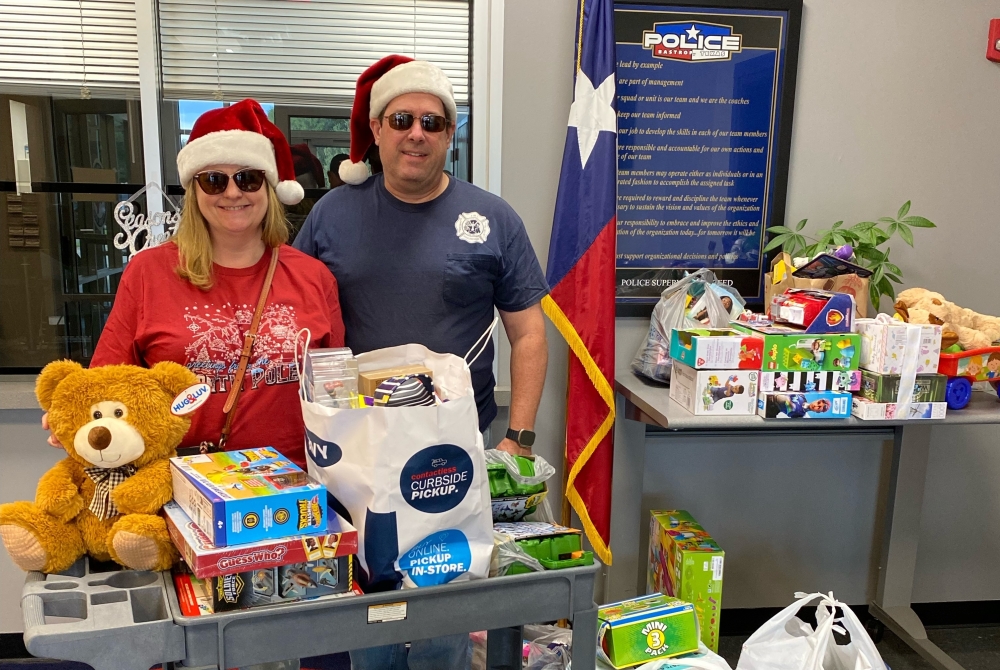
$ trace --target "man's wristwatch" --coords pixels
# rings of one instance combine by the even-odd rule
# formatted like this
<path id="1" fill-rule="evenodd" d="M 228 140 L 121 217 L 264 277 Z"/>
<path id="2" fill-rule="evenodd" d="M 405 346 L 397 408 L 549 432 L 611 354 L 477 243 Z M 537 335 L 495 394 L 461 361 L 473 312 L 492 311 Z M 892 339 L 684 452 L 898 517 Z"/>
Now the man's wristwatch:
<path id="1" fill-rule="evenodd" d="M 531 448 L 534 443 L 536 435 L 533 431 L 525 429 L 517 430 L 510 428 L 507 429 L 506 438 L 510 439 L 516 442 L 521 446 L 527 448 Z"/>

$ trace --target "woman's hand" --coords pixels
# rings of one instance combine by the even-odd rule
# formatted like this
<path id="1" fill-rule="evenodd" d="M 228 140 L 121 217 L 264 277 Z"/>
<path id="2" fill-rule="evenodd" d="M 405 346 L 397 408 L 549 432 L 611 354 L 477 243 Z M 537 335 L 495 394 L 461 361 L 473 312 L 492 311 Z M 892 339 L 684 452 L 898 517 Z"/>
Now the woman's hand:
<path id="1" fill-rule="evenodd" d="M 42 429 L 50 432 L 47 441 L 50 446 L 61 449 L 63 446 L 51 431 L 48 419 L 48 412 L 43 414 L 41 421 Z"/>

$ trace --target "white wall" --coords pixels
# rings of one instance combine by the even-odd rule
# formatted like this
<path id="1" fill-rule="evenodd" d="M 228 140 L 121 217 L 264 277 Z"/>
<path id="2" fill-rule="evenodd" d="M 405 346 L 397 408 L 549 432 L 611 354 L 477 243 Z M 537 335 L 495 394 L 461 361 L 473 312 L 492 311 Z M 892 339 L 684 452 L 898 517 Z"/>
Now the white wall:
<path id="1" fill-rule="evenodd" d="M 788 221 L 807 218 L 821 224 L 843 219 L 850 223 L 894 213 L 905 200 L 913 199 L 913 212 L 937 222 L 939 229 L 917 231 L 914 250 L 900 243 L 892 247 L 892 258 L 903 269 L 908 285 L 934 288 L 961 305 L 1000 315 L 989 249 L 1000 248 L 1000 188 L 1000 66 L 984 59 L 988 24 L 1000 8 L 994 0 L 805 0 L 787 206 Z M 863 602 L 867 586 L 880 451 L 878 441 L 855 445 L 828 443 L 821 449 L 725 445 L 686 445 L 668 452 L 662 439 L 650 444 L 644 505 L 684 505 L 713 526 L 732 558 L 727 569 L 726 607 L 754 607 L 787 604 L 793 582 L 807 587 L 833 585 L 853 602 Z M 545 262 L 569 106 L 571 102 L 575 2 L 505 1 L 503 195 L 523 217 L 538 255 Z M 1000 598 L 1000 476 L 1000 451 L 991 429 L 973 427 L 936 430 L 928 479 L 915 592 L 916 602 Z M 560 463 L 564 425 L 566 347 L 550 329 L 550 367 L 538 423 L 539 453 Z M 618 319 L 618 367 L 627 366 L 648 325 L 645 319 Z M 811 500 L 803 482 L 812 477 L 822 483 Z M 754 486 L 733 486 L 750 468 Z M 763 528 L 768 543 L 755 540 L 750 528 Z"/>

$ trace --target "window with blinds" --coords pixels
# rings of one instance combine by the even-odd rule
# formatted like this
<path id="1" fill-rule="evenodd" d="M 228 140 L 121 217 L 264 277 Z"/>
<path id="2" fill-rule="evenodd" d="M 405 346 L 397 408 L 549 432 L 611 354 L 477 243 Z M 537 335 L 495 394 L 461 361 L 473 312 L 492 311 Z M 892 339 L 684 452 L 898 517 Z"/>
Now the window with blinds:
<path id="1" fill-rule="evenodd" d="M 246 97 L 287 105 L 351 106 L 357 77 L 367 66 L 387 54 L 398 53 L 428 60 L 442 67 L 453 83 L 457 103 L 467 104 L 469 97 L 469 1 L 463 0 L 159 0 L 159 21 L 163 98 L 176 100 L 189 99 L 237 100 Z"/>
<path id="2" fill-rule="evenodd" d="M 0 87 L 4 92 L 34 95 L 68 95 L 74 97 L 101 97 L 138 96 L 139 84 L 138 54 L 134 0 L 0 0 Z"/>

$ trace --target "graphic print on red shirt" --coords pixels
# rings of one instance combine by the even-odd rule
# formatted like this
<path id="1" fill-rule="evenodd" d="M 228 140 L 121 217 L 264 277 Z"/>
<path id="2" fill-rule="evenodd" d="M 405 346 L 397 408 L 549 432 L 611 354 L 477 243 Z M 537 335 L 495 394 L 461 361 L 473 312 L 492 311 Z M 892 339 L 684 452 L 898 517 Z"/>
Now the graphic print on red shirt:
<path id="1" fill-rule="evenodd" d="M 111 314 L 93 356 L 91 366 L 121 363 L 149 366 L 166 359 L 185 365 L 212 389 L 211 397 L 193 416 L 192 425 L 181 446 L 198 446 L 202 441 L 218 442 L 225 419 L 222 409 L 234 379 L 245 336 L 249 328 L 271 256 L 268 250 L 255 266 L 237 269 L 214 266 L 212 287 L 205 292 L 176 275 L 178 254 L 176 245 L 170 242 L 135 255 L 125 269 Z M 283 246 L 247 369 L 227 448 L 233 450 L 271 445 L 305 468 L 304 433 L 298 397 L 298 377 L 294 357 L 295 337 L 302 328 L 309 328 L 313 347 L 342 347 L 344 334 L 335 279 L 323 264 L 288 246 Z"/>

